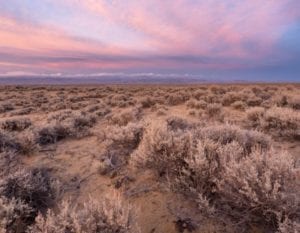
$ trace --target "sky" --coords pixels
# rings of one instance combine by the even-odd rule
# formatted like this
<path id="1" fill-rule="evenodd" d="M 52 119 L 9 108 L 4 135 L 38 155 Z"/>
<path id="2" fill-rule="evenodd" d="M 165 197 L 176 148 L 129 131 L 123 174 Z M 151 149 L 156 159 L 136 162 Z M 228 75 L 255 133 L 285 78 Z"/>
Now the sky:
<path id="1" fill-rule="evenodd" d="M 23 76 L 88 77 L 122 75 L 126 78 L 142 75 L 152 77 L 168 76 L 197 77 L 207 79 L 228 79 L 255 81 L 263 80 L 300 81 L 300 0 L 294 0 L 126 0 L 0 0 L 0 77 Z"/>

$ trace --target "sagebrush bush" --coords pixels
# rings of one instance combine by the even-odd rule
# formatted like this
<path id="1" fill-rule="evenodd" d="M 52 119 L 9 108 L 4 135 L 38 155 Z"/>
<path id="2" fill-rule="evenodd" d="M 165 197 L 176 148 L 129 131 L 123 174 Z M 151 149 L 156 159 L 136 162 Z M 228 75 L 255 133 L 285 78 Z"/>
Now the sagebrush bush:
<path id="1" fill-rule="evenodd" d="M 278 229 L 276 233 L 296 233 L 300 232 L 300 223 L 298 222 L 293 221 L 287 218 L 285 218 L 280 221 L 279 221 L 278 225 Z"/>
<path id="2" fill-rule="evenodd" d="M 167 114 L 166 110 L 161 108 L 162 109 L 158 109 L 156 115 L 159 116 L 163 116 L 167 115 Z"/>
<path id="3" fill-rule="evenodd" d="M 223 96 L 222 101 L 223 106 L 227 106 L 231 105 L 235 102 L 241 101 L 242 100 L 242 96 L 238 93 L 234 92 L 229 92 L 227 93 Z"/>
<path id="4" fill-rule="evenodd" d="M 96 117 L 92 115 L 77 115 L 79 116 L 75 116 L 72 120 L 72 124 L 76 131 L 77 130 L 82 131 L 86 129 L 91 128 L 96 122 Z"/>
<path id="5" fill-rule="evenodd" d="M 111 171 L 114 171 L 120 168 L 127 163 L 130 155 L 138 146 L 141 140 L 143 134 L 144 128 L 140 125 L 136 125 L 133 123 L 129 123 L 128 125 L 120 127 L 109 127 L 104 130 L 104 135 L 101 135 L 100 140 L 104 142 L 105 148 L 105 152 L 102 154 L 101 161 L 100 173 L 105 174 Z"/>
<path id="6" fill-rule="evenodd" d="M 206 95 L 207 95 L 207 91 L 203 90 L 196 90 L 196 91 L 192 93 L 192 95 L 195 99 L 200 100 L 201 98 L 202 97 Z"/>
<path id="7" fill-rule="evenodd" d="M 89 201 L 84 203 L 82 208 L 76 205 L 73 205 L 69 202 L 63 202 L 61 206 L 58 214 L 57 214 L 50 210 L 46 216 L 41 215 L 37 216 L 35 224 L 30 227 L 29 233 L 80 233 L 138 233 L 140 232 L 133 220 L 133 216 L 130 207 L 125 205 L 118 200 L 103 202 L 97 202 L 90 199 Z"/>
<path id="8" fill-rule="evenodd" d="M 31 224 L 32 222 L 32 215 L 33 209 L 28 205 L 17 199 L 9 199 L 2 197 L 0 197 L 0 232 L 3 233 L 22 233 L 26 231 L 27 226 Z"/>
<path id="9" fill-rule="evenodd" d="M 8 102 L 3 102 L 1 103 L 0 104 L 0 113 L 3 113 L 11 111 L 15 109 L 15 108 L 12 103 Z"/>
<path id="10" fill-rule="evenodd" d="M 262 128 L 270 132 L 274 131 L 277 135 L 281 136 L 290 137 L 294 137 L 299 138 L 300 136 L 300 113 L 299 111 L 288 108 L 282 108 L 274 107 L 272 108 L 267 110 L 264 116 L 263 120 L 261 124 Z"/>
<path id="11" fill-rule="evenodd" d="M 0 131 L 0 153 L 6 151 L 16 151 L 20 150 L 21 145 L 20 144 L 15 137 L 14 137 L 10 134 L 1 130 Z"/>
<path id="12" fill-rule="evenodd" d="M 260 97 L 256 96 L 249 96 L 247 101 L 247 105 L 251 107 L 259 106 L 261 105 L 263 101 Z"/>
<path id="13" fill-rule="evenodd" d="M 46 125 L 48 126 L 43 127 L 37 131 L 36 140 L 36 141 L 38 144 L 43 146 L 44 145 L 53 144 L 68 137 L 72 136 L 72 129 L 70 126 L 61 124 L 62 123 L 53 123 L 51 124 Z"/>
<path id="14" fill-rule="evenodd" d="M 73 115 L 73 111 L 71 110 L 62 110 L 49 114 L 49 116 L 47 118 L 47 122 L 52 123 L 50 122 L 57 121 L 61 122 L 66 120 L 72 117 Z"/>
<path id="15" fill-rule="evenodd" d="M 299 110 L 300 110 L 300 95 L 290 95 L 288 98 L 287 103 L 288 101 L 288 106 L 294 109 Z"/>
<path id="16" fill-rule="evenodd" d="M 191 149 L 192 139 L 192 135 L 190 132 L 179 129 L 174 131 L 175 130 L 168 129 L 168 125 L 163 122 L 158 122 L 154 125 L 147 127 L 144 134 L 143 139 L 136 151 L 132 155 L 132 159 L 133 163 L 137 166 L 145 166 L 153 169 L 157 171 L 160 176 L 171 173 L 178 173 L 178 166 L 183 166 L 184 160 L 187 157 L 192 153 Z"/>
<path id="17" fill-rule="evenodd" d="M 156 101 L 149 97 L 147 97 L 140 100 L 140 102 L 142 107 L 145 108 L 149 108 L 155 105 Z"/>
<path id="18" fill-rule="evenodd" d="M 121 112 L 120 113 L 107 115 L 106 118 L 111 124 L 113 124 L 121 126 L 126 126 L 128 123 L 133 122 L 140 120 L 142 113 L 141 109 L 137 107 L 138 108 L 132 108 L 124 110 Z"/>
<path id="19" fill-rule="evenodd" d="M 221 94 L 225 94 L 227 90 L 223 87 L 221 86 L 216 86 L 214 85 L 210 87 L 211 92 L 217 95 Z"/>
<path id="20" fill-rule="evenodd" d="M 286 107 L 288 104 L 288 97 L 285 95 L 276 95 L 273 99 L 273 103 L 278 107 Z"/>
<path id="21" fill-rule="evenodd" d="M 9 115 L 13 116 L 16 116 L 27 115 L 33 112 L 34 112 L 35 109 L 32 107 L 24 107 L 24 108 L 16 110 Z"/>
<path id="22" fill-rule="evenodd" d="M 259 126 L 260 125 L 265 113 L 265 109 L 262 107 L 251 107 L 253 108 L 249 108 L 246 112 L 246 117 L 247 123 L 250 123 L 250 126 L 255 127 Z"/>
<path id="23" fill-rule="evenodd" d="M 300 169 L 296 167 L 294 159 L 288 153 L 272 150 L 264 152 L 257 150 L 239 160 L 230 160 L 226 165 L 221 178 L 216 184 L 216 191 L 220 197 L 216 201 L 216 205 L 219 205 L 222 210 L 226 212 L 229 210 L 223 207 L 229 204 L 231 208 L 231 213 L 232 217 L 240 221 L 248 221 L 257 223 L 270 224 L 270 227 L 275 226 L 277 229 L 281 223 L 287 219 L 300 225 L 300 185 L 298 181 L 300 177 Z M 243 216 L 244 211 L 247 215 Z"/>
<path id="24" fill-rule="evenodd" d="M 55 115 L 48 118 L 49 123 L 43 126 L 36 130 L 36 137 L 35 141 L 40 145 L 44 145 L 53 144 L 67 138 L 72 137 L 81 137 L 87 135 L 89 131 L 87 130 L 90 128 L 96 123 L 96 118 L 94 115 L 90 115 L 82 113 L 78 114 L 73 114 L 69 111 L 62 114 Z"/>
<path id="25" fill-rule="evenodd" d="M 246 108 L 246 104 L 242 101 L 236 101 L 231 104 L 231 105 L 234 109 L 241 110 L 245 110 Z"/>
<path id="26" fill-rule="evenodd" d="M 243 130 L 235 126 L 227 125 L 215 125 L 202 128 L 193 127 L 189 129 L 184 129 L 171 130 L 165 123 L 161 122 L 146 129 L 143 139 L 138 148 L 132 155 L 132 162 L 139 167 L 146 167 L 156 170 L 159 176 L 164 176 L 173 190 L 184 194 L 198 203 L 207 203 L 215 212 L 217 217 L 219 213 L 230 217 L 237 225 L 245 228 L 253 223 L 266 225 L 277 230 L 284 219 L 295 222 L 299 218 L 300 200 L 298 196 L 300 189 L 300 185 L 297 181 L 300 174 L 295 162 L 289 154 L 271 149 L 271 142 L 269 137 L 256 131 Z"/>
<path id="27" fill-rule="evenodd" d="M 49 207 L 53 206 L 55 200 L 58 193 L 59 188 L 57 180 L 52 178 L 47 169 L 40 168 L 36 168 L 31 170 L 25 169 L 20 169 L 14 172 L 9 174 L 0 180 L 0 195 L 8 199 L 16 199 L 21 201 L 26 204 L 32 208 L 35 214 L 39 212 L 45 212 Z"/>
<path id="28" fill-rule="evenodd" d="M 103 107 L 102 109 L 95 112 L 95 115 L 99 117 L 103 117 L 110 113 L 111 113 L 111 109 L 107 108 L 108 107 Z"/>
<path id="29" fill-rule="evenodd" d="M 227 124 L 223 125 L 213 125 L 205 127 L 197 131 L 197 136 L 200 140 L 204 139 L 208 139 L 214 142 L 222 144 L 220 145 L 225 145 L 232 142 L 237 142 L 242 149 L 245 154 L 250 153 L 256 146 L 266 151 L 270 147 L 271 141 L 270 137 L 260 132 L 253 130 L 247 130 L 241 129 L 237 126 Z"/>
<path id="30" fill-rule="evenodd" d="M 266 110 L 261 107 L 256 107 L 246 110 L 246 117 L 247 115 L 246 121 L 250 126 L 259 128 L 260 129 L 273 134 L 276 136 L 286 137 L 292 139 L 298 139 L 300 136 L 300 114 L 297 110 L 289 109 L 291 108 L 273 107 Z"/>
<path id="31" fill-rule="evenodd" d="M 188 95 L 184 93 L 175 93 L 177 94 L 172 94 L 167 97 L 166 104 L 169 105 L 173 106 L 176 105 L 182 104 L 186 102 L 190 98 L 189 95 Z"/>
<path id="32" fill-rule="evenodd" d="M 245 230 L 252 224 L 261 224 L 275 230 L 284 225 L 285 220 L 291 221 L 296 227 L 299 223 L 300 197 L 299 199 L 300 186 L 297 182 L 300 173 L 292 157 L 288 153 L 272 150 L 264 151 L 257 149 L 244 157 L 242 148 L 235 141 L 223 146 L 208 140 L 199 142 L 197 147 L 197 151 L 187 162 L 188 166 L 185 167 L 180 178 L 173 183 L 173 188 L 191 196 L 200 204 L 206 203 L 202 201 L 204 196 L 217 216 L 220 214 L 224 216 L 229 215 L 237 225 Z M 200 205 L 199 208 L 207 208 L 207 205 Z"/>
<path id="33" fill-rule="evenodd" d="M 208 104 L 206 108 L 206 113 L 208 117 L 212 119 L 223 120 L 224 116 L 223 115 L 223 109 L 222 105 L 217 103 L 212 103 L 214 104 Z"/>
<path id="34" fill-rule="evenodd" d="M 19 158 L 15 152 L 9 151 L 5 151 L 0 153 L 0 179 L 7 175 L 15 169 L 18 163 Z"/>
<path id="35" fill-rule="evenodd" d="M 27 155 L 31 155 L 33 152 L 38 150 L 39 148 L 39 146 L 36 142 L 35 136 L 34 132 L 30 130 L 31 131 L 24 131 L 18 134 L 17 136 L 17 140 L 20 146 L 18 151 L 16 151 L 20 154 Z"/>
<path id="36" fill-rule="evenodd" d="M 149 167 L 156 168 L 159 172 L 171 170 L 175 171 L 177 170 L 176 166 L 184 166 L 184 159 L 193 153 L 198 140 L 209 140 L 213 143 L 224 145 L 234 142 L 238 143 L 244 154 L 250 153 L 254 148 L 258 147 L 264 150 L 268 149 L 270 146 L 270 138 L 264 134 L 254 131 L 243 130 L 235 126 L 229 125 L 218 125 L 208 126 L 198 129 L 196 125 L 186 123 L 185 127 L 178 127 L 174 128 L 170 127 L 168 122 L 159 122 L 155 125 L 151 125 L 146 129 L 141 143 L 137 151 L 135 151 L 132 157 L 138 163 L 144 164 Z"/>
<path id="37" fill-rule="evenodd" d="M 24 132 L 16 134 L 8 133 L 10 132 L 2 131 L 0 129 L 0 153 L 10 151 L 15 153 L 28 155 L 32 152 L 37 148 L 37 146 L 34 140 L 34 135 L 30 132 Z"/>
<path id="38" fill-rule="evenodd" d="M 3 130 L 12 131 L 22 131 L 27 128 L 31 126 L 32 124 L 30 120 L 31 119 L 25 118 L 10 118 L 5 120 L 4 120 L 0 122 L 0 125 Z"/>
<path id="39" fill-rule="evenodd" d="M 205 109 L 207 107 L 207 103 L 205 101 L 201 100 L 196 100 L 192 99 L 188 101 L 187 102 L 187 107 L 198 109 Z"/>
<path id="40" fill-rule="evenodd" d="M 174 131 L 179 130 L 185 130 L 193 127 L 193 124 L 189 122 L 188 121 L 188 120 L 175 116 L 171 116 L 166 119 L 167 125 L 167 126 L 169 129 Z"/>

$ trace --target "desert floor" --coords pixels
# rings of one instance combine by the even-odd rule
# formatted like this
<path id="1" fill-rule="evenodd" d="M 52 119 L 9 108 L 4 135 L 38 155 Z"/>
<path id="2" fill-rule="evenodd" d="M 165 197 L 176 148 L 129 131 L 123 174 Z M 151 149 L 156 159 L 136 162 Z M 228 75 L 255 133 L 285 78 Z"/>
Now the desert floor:
<path id="1" fill-rule="evenodd" d="M 140 232 L 144 233 L 193 232 L 298 232 L 300 220 L 300 84 L 216 84 L 204 85 L 169 86 L 165 85 L 63 86 L 0 86 L 0 232 Z M 87 209 L 95 214 L 95 210 L 87 205 L 106 206 L 101 212 L 106 218 L 90 214 L 79 214 L 74 217 L 72 213 L 80 213 Z M 31 209 L 25 215 L 21 203 Z M 87 224 L 96 226 L 92 229 L 88 228 Z M 103 221 L 102 226 L 97 225 L 99 220 Z"/>

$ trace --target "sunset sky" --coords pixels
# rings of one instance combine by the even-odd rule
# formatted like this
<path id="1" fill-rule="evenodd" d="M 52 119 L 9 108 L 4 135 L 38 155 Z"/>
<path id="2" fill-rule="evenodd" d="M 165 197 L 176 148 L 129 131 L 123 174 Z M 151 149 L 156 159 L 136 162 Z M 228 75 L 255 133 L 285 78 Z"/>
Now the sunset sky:
<path id="1" fill-rule="evenodd" d="M 126 0 L 0 0 L 0 76 L 21 76 L 25 75 L 38 76 L 49 75 L 57 77 L 70 76 L 94 76 L 122 74 L 126 77 L 142 74 L 150 76 L 169 75 L 182 75 L 182 77 L 227 78 L 280 80 L 293 80 L 300 81 L 300 0 Z"/>

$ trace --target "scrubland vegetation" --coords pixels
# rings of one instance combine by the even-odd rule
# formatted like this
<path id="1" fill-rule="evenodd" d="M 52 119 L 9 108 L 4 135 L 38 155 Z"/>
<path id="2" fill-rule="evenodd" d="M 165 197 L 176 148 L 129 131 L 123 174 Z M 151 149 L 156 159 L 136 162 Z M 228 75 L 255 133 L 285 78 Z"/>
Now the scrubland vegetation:
<path id="1" fill-rule="evenodd" d="M 162 233 L 206 232 L 293 233 L 300 232 L 300 86 L 296 84 L 268 84 L 248 85 L 145 86 L 51 86 L 47 87 L 29 86 L 0 87 L 0 233 Z"/>

